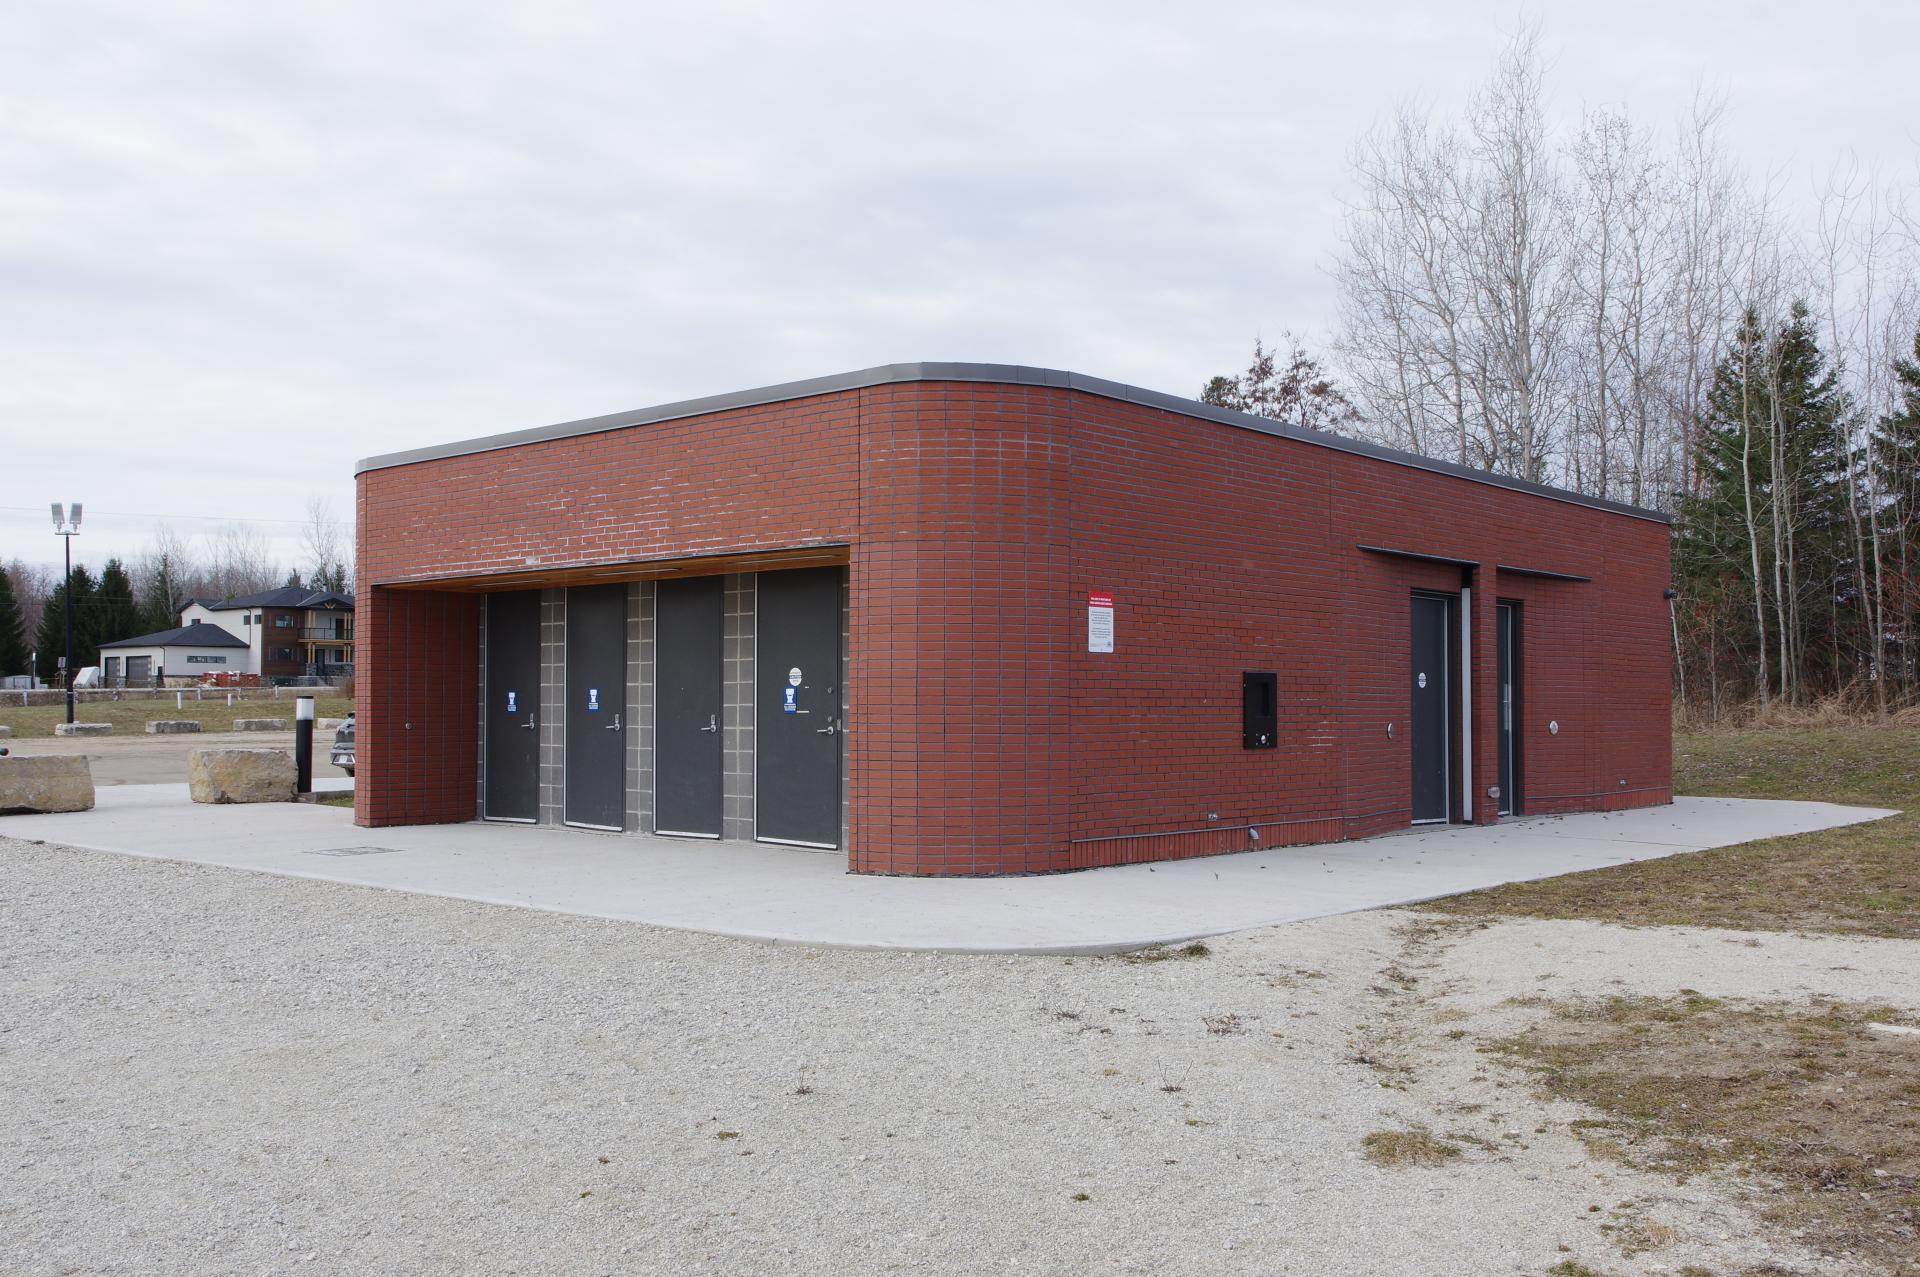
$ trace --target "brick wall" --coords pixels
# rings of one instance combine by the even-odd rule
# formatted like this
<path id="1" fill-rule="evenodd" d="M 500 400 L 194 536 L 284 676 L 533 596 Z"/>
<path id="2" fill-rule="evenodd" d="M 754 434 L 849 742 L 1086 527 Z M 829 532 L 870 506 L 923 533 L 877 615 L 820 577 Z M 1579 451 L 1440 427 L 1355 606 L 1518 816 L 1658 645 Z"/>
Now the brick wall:
<path id="1" fill-rule="evenodd" d="M 443 699 L 442 718 L 473 717 L 471 616 L 454 595 L 381 589 L 408 580 L 831 544 L 850 546 L 847 807 L 849 867 L 879 873 L 1037 872 L 1366 834 L 1409 820 L 1409 596 L 1414 589 L 1460 590 L 1462 569 L 1362 553 L 1359 543 L 1472 560 L 1476 819 L 1495 812 L 1494 601 L 1521 605 L 1523 811 L 1542 812 L 1661 802 L 1671 795 L 1666 621 L 1667 529 L 1662 525 L 1067 389 L 917 381 L 368 472 L 361 476 L 361 738 L 392 736 L 392 697 Z M 367 763 L 359 789 L 361 823 L 472 817 L 472 743 L 445 763 L 465 789 L 459 811 Z M 1281 748 L 1250 752 L 1240 746 L 1240 672 L 1265 668 L 1280 673 Z M 467 642 L 465 683 L 451 664 L 432 688 L 408 690 L 395 673 L 421 665 L 387 629 L 423 634 L 429 613 L 450 642 Z M 1116 652 L 1086 652 L 1086 595 L 1095 589 L 1116 595 Z M 1593 578 L 1582 583 L 1498 572 L 1502 564 Z"/>

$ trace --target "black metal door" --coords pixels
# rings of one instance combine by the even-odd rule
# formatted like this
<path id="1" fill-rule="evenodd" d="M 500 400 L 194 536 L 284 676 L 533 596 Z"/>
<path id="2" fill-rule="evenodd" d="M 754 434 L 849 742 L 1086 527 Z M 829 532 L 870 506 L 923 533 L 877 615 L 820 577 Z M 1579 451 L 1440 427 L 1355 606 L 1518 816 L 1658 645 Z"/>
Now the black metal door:
<path id="1" fill-rule="evenodd" d="M 837 847 L 840 843 L 841 674 L 839 656 L 841 569 L 828 568 L 764 573 L 758 575 L 756 671 L 756 826 L 759 839 L 812 846 Z"/>
<path id="2" fill-rule="evenodd" d="M 125 661 L 124 686 L 138 688 L 148 686 L 151 681 L 152 656 L 128 656 Z"/>
<path id="3" fill-rule="evenodd" d="M 571 588 L 567 594 L 567 694 L 565 774 L 565 821 L 570 824 L 616 830 L 625 829 L 626 772 L 625 757 L 626 618 L 628 586 L 619 584 Z"/>
<path id="4" fill-rule="evenodd" d="M 1502 816 L 1518 813 L 1520 799 L 1517 754 L 1516 724 L 1519 711 L 1516 666 L 1517 610 L 1512 604 L 1500 603 L 1496 605 L 1496 619 L 1499 713 L 1497 733 L 1499 762 L 1498 783 L 1500 791 L 1498 810 Z"/>
<path id="5" fill-rule="evenodd" d="M 540 685 L 540 604 L 537 590 L 490 594 L 486 600 L 486 706 L 484 718 L 486 736 L 483 814 L 489 819 L 534 822 L 538 813 L 538 788 Z"/>
<path id="6" fill-rule="evenodd" d="M 718 838 L 722 832 L 723 578 L 713 576 L 659 582 L 656 595 L 655 820 L 655 832 Z"/>
<path id="7" fill-rule="evenodd" d="M 1450 750 L 1449 697 L 1450 611 L 1447 598 L 1415 594 L 1412 598 L 1411 695 L 1412 820 L 1416 823 L 1449 819 Z"/>

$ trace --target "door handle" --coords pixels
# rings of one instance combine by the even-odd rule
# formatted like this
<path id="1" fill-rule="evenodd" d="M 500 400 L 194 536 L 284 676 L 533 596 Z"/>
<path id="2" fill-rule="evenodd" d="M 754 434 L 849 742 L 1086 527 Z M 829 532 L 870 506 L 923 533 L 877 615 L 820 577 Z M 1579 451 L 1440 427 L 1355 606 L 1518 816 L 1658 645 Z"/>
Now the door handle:
<path id="1" fill-rule="evenodd" d="M 617 712 L 612 723 L 604 729 L 606 730 L 619 733 L 622 729 L 621 715 Z"/>
<path id="2" fill-rule="evenodd" d="M 526 730 L 534 730 L 537 726 L 537 720 L 535 716 L 529 715 L 527 721 L 519 726 Z"/>
<path id="3" fill-rule="evenodd" d="M 816 729 L 816 734 L 823 734 L 831 736 L 837 734 L 837 725 L 831 721 L 827 726 L 821 729 Z"/>
<path id="4" fill-rule="evenodd" d="M 710 714 L 709 719 L 709 724 L 698 729 L 702 732 L 712 733 L 718 731 L 717 716 Z"/>

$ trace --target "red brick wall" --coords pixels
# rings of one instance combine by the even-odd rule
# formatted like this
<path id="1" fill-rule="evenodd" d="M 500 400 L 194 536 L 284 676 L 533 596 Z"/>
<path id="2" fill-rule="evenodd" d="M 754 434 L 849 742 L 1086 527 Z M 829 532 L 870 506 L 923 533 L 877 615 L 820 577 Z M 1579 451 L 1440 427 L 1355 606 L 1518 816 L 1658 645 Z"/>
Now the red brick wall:
<path id="1" fill-rule="evenodd" d="M 468 720 L 466 747 L 445 757 L 430 800 L 365 763 L 361 823 L 471 818 L 474 794 L 472 613 L 452 597 L 377 590 L 375 582 L 835 543 L 851 544 L 852 633 L 848 732 L 850 867 L 870 873 L 1030 872 L 1233 850 L 1260 845 L 1358 835 L 1404 825 L 1409 817 L 1409 592 L 1459 589 L 1460 569 L 1360 553 L 1357 542 L 1480 561 L 1474 593 L 1477 818 L 1494 812 L 1494 599 L 1523 605 L 1525 810 L 1539 812 L 1665 801 L 1670 794 L 1665 526 L 1064 389 L 925 382 L 886 386 L 365 473 L 361 478 L 360 733 L 392 750 L 395 697 L 439 721 Z M 1281 748 L 1240 748 L 1240 672 L 1280 672 Z M 466 669 L 413 688 L 397 674 L 426 660 L 390 631 L 433 628 L 467 650 Z M 1086 593 L 1116 595 L 1117 651 L 1086 652 Z M 1591 584 L 1496 574 L 1500 563 L 1593 577 Z"/>
<path id="2" fill-rule="evenodd" d="M 383 588 L 363 579 L 357 590 L 356 611 L 361 623 L 356 671 L 356 823 L 369 826 L 459 822 L 475 815 L 478 736 L 478 595 Z"/>

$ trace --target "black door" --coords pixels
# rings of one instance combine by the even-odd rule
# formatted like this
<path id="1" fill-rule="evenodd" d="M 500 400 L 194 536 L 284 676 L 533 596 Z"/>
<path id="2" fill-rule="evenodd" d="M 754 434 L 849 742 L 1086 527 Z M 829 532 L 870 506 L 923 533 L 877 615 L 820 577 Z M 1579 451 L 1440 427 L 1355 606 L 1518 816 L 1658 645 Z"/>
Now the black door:
<path id="1" fill-rule="evenodd" d="M 1520 810 L 1520 799 L 1516 728 L 1519 712 L 1516 664 L 1518 610 L 1513 604 L 1497 603 L 1496 618 L 1499 712 L 1497 735 L 1499 760 L 1498 779 L 1500 794 L 1498 805 L 1499 815 L 1512 815 Z"/>
<path id="2" fill-rule="evenodd" d="M 1450 646 L 1449 601 L 1443 597 L 1416 595 L 1412 596 L 1411 693 L 1412 821 L 1446 821 L 1449 816 L 1449 664 Z"/>
<path id="3" fill-rule="evenodd" d="M 763 573 L 758 576 L 756 670 L 756 835 L 763 840 L 836 848 L 840 842 L 841 675 L 839 657 L 841 569 L 830 568 Z"/>
<path id="4" fill-rule="evenodd" d="M 660 833 L 719 838 L 722 831 L 723 577 L 712 576 L 659 582 L 656 595 L 655 830 Z"/>
<path id="5" fill-rule="evenodd" d="M 538 789 L 540 682 L 540 604 L 537 590 L 487 595 L 485 750 L 486 767 L 483 812 L 488 819 L 534 822 L 538 813 Z"/>
<path id="6" fill-rule="evenodd" d="M 626 584 L 571 588 L 567 595 L 567 695 L 565 777 L 565 821 L 570 824 L 617 830 L 624 829 L 625 786 Z"/>

